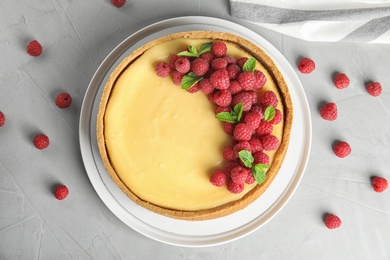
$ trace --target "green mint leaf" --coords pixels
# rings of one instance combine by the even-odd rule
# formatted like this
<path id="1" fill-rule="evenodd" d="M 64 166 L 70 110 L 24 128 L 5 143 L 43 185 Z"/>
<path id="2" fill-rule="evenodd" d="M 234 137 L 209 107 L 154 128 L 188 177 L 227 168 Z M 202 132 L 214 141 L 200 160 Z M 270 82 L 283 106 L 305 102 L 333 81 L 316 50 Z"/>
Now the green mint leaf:
<path id="1" fill-rule="evenodd" d="M 273 106 L 269 106 L 265 109 L 264 114 L 264 120 L 267 122 L 271 121 L 275 116 L 276 112 L 274 107 Z"/>
<path id="2" fill-rule="evenodd" d="M 244 108 L 244 104 L 243 103 L 239 103 L 235 105 L 233 109 L 234 112 L 237 117 L 237 120 L 240 121 L 243 111 Z"/>
<path id="3" fill-rule="evenodd" d="M 253 161 L 254 163 L 254 158 L 250 152 L 246 150 L 240 150 L 242 151 L 238 152 L 239 157 L 246 167 L 252 167 Z"/>
<path id="4" fill-rule="evenodd" d="M 200 76 L 196 76 L 193 72 L 191 72 L 189 73 L 183 77 L 181 81 L 181 85 L 182 89 L 187 90 L 189 89 L 202 79 L 204 78 Z"/>
<path id="5" fill-rule="evenodd" d="M 218 113 L 215 117 L 220 120 L 223 121 L 230 123 L 237 123 L 238 121 L 237 122 L 237 117 L 233 114 L 230 112 L 222 112 Z"/>
<path id="6" fill-rule="evenodd" d="M 252 167 L 252 172 L 256 181 L 258 184 L 262 184 L 265 181 L 266 177 L 266 171 L 264 171 L 270 167 L 270 165 L 266 164 L 257 164 Z"/>
<path id="7" fill-rule="evenodd" d="M 195 57 L 199 57 L 199 55 L 196 49 L 197 48 L 193 46 L 189 46 L 188 49 L 188 51 L 183 51 L 178 53 L 177 55 L 180 56 Z"/>
<path id="8" fill-rule="evenodd" d="M 252 72 L 253 74 L 256 64 L 256 60 L 255 58 L 251 58 L 249 59 L 244 63 L 243 67 L 243 71 L 248 72 Z"/>
<path id="9" fill-rule="evenodd" d="M 206 43 L 202 44 L 199 50 L 199 55 L 200 55 L 206 52 L 211 50 L 212 44 L 212 42 L 208 42 L 210 43 Z"/>

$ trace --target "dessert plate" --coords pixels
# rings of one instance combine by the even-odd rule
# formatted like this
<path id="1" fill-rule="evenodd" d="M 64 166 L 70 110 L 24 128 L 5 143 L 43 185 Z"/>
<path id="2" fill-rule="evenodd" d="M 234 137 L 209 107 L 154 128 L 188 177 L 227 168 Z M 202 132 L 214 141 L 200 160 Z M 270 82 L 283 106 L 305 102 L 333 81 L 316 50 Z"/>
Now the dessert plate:
<path id="1" fill-rule="evenodd" d="M 81 110 L 79 131 L 81 152 L 86 170 L 93 187 L 107 207 L 121 220 L 127 225 L 141 234 L 158 241 L 173 245 L 192 247 L 210 246 L 229 242 L 249 234 L 264 225 L 281 210 L 291 197 L 296 189 L 304 173 L 309 156 L 311 144 L 311 123 L 308 103 L 302 86 L 296 74 L 288 62 L 278 50 L 267 41 L 256 33 L 238 24 L 217 18 L 203 17 L 182 17 L 165 20 L 151 25 L 134 33 L 117 46 L 102 63 L 94 75 L 86 92 Z M 289 147 L 283 164 L 278 174 L 268 189 L 254 202 L 244 209 L 233 214 L 217 219 L 202 221 L 189 221 L 173 219 L 157 214 L 137 205 L 123 193 L 113 181 L 105 169 L 99 153 L 96 134 L 96 121 L 100 99 L 106 81 L 119 62 L 137 48 L 154 39 L 171 33 L 198 30 L 229 32 L 248 39 L 262 48 L 274 61 L 284 76 L 289 88 L 294 108 L 294 119 Z"/>

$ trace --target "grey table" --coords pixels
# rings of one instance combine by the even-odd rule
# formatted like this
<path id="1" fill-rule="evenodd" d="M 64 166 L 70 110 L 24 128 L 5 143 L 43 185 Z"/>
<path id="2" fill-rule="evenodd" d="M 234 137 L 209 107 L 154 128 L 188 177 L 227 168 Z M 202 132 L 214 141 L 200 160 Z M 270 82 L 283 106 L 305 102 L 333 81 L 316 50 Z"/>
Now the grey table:
<path id="1" fill-rule="evenodd" d="M 353 43 L 314 43 L 288 37 L 230 17 L 228 2 L 224 0 L 204 1 L 130 1 L 120 9 L 113 7 L 109 1 L 26 0 L 16 1 L 5 0 L 0 3 L 0 110 L 7 116 L 6 124 L 0 130 L 0 259 L 390 259 L 390 190 L 375 194 L 370 183 L 370 177 L 377 175 L 390 178 L 390 119 L 389 71 L 390 63 L 390 46 Z M 281 212 L 263 227 L 243 238 L 223 245 L 201 248 L 177 247 L 154 241 L 136 232 L 124 224 L 109 210 L 96 193 L 87 176 L 80 153 L 78 130 L 81 104 L 90 80 L 99 65 L 115 46 L 131 34 L 151 23 L 169 18 L 190 15 L 210 16 L 234 21 L 255 31 L 274 45 L 294 67 L 302 83 L 309 102 L 313 128 L 312 149 L 305 175 L 295 194 Z M 318 110 L 323 101 L 335 101 L 339 108 L 339 119 L 331 124 L 320 118 Z M 339 139 L 348 141 L 353 149 L 351 155 L 344 159 L 337 159 L 332 152 L 332 143 Z M 316 61 L 317 69 L 310 75 L 300 74 L 296 69 L 296 63 L 301 56 L 307 56 Z M 53 103 L 54 96 L 63 91 L 69 92 L 73 98 L 72 107 L 60 111 Z M 328 230 L 323 223 L 323 215 L 328 212 L 336 213 L 344 222 L 338 230 Z M 332 77 L 336 71 L 346 72 L 352 83 L 347 89 L 339 90 L 333 86 Z M 51 143 L 48 149 L 39 152 L 32 144 L 33 135 L 42 131 L 49 136 Z M 39 39 L 45 51 L 39 58 L 29 57 L 24 49 L 31 39 Z M 367 95 L 364 86 L 368 81 L 380 81 L 384 89 L 381 97 L 375 98 Z M 62 182 L 70 188 L 70 195 L 65 201 L 58 201 L 53 196 L 53 187 Z"/>

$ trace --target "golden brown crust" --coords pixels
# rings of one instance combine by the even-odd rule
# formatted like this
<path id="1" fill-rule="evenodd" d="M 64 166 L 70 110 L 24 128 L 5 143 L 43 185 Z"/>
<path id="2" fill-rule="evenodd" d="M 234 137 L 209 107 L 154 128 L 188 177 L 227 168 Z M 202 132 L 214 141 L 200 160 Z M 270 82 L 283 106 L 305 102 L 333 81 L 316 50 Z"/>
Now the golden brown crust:
<path id="1" fill-rule="evenodd" d="M 293 118 L 293 106 L 287 85 L 281 73 L 271 58 L 261 49 L 256 45 L 249 41 L 238 36 L 228 33 L 205 31 L 193 31 L 173 34 L 151 41 L 135 51 L 122 61 L 118 67 L 114 70 L 105 86 L 101 99 L 97 120 L 97 134 L 99 150 L 104 164 L 110 176 L 126 195 L 139 205 L 159 214 L 178 219 L 191 220 L 203 220 L 212 219 L 228 215 L 244 208 L 254 201 L 267 189 L 274 179 L 278 172 L 283 162 L 288 147 Z M 280 146 L 276 152 L 272 164 L 267 173 L 267 178 L 263 184 L 257 185 L 242 198 L 238 200 L 210 209 L 194 211 L 182 211 L 164 208 L 150 203 L 141 199 L 125 186 L 116 173 L 110 162 L 110 159 L 106 149 L 104 134 L 104 116 L 109 98 L 112 90 L 119 75 L 138 57 L 149 48 L 159 43 L 178 38 L 206 39 L 227 41 L 234 43 L 255 57 L 267 70 L 277 85 L 283 106 L 284 122 L 282 140 L 280 140 Z"/>

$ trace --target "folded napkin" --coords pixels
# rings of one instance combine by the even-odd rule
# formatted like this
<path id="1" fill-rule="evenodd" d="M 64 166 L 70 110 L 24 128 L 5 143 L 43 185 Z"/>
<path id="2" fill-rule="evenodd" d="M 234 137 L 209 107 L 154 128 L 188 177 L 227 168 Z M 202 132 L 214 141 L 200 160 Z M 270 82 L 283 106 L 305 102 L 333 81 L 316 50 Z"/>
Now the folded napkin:
<path id="1" fill-rule="evenodd" d="M 286 0 L 230 0 L 230 9 L 232 17 L 241 19 L 255 23 L 272 30 L 298 38 L 311 41 L 354 42 L 390 43 L 390 0 L 298 0 L 294 1 Z"/>

